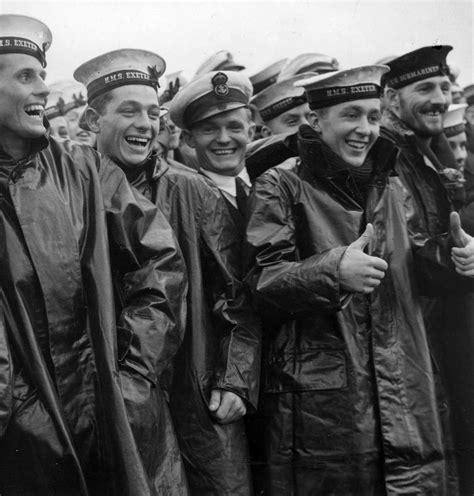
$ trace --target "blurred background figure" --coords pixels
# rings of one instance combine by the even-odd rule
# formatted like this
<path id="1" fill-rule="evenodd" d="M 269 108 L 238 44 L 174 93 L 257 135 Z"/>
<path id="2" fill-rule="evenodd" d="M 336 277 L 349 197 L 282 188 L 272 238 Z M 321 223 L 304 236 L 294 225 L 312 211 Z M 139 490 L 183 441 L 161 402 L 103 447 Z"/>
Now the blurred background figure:
<path id="1" fill-rule="evenodd" d="M 253 92 L 254 96 L 263 90 L 276 82 L 279 75 L 283 67 L 285 66 L 289 59 L 288 58 L 284 58 L 267 66 L 263 69 L 252 76 L 249 77 L 253 87 Z"/>
<path id="2" fill-rule="evenodd" d="M 458 66 L 451 64 L 449 65 L 450 73 L 449 77 L 451 82 L 451 98 L 453 104 L 457 104 L 464 103 L 463 90 L 461 86 L 456 82 L 460 74 L 460 70 Z"/>
<path id="3" fill-rule="evenodd" d="M 304 53 L 288 61 L 282 69 L 277 79 L 277 82 L 284 80 L 296 75 L 307 72 L 316 72 L 317 74 L 321 74 L 334 71 L 339 70 L 339 61 L 335 58 L 324 54 L 316 53 Z"/>
<path id="4" fill-rule="evenodd" d="M 242 65 L 235 62 L 232 54 L 226 50 L 221 50 L 214 54 L 208 58 L 200 65 L 195 74 L 194 79 L 205 74 L 212 71 L 218 71 L 222 70 L 229 71 L 240 71 L 246 68 Z"/>
<path id="5" fill-rule="evenodd" d="M 460 170 L 464 169 L 467 157 L 467 139 L 465 129 L 465 121 L 464 114 L 468 104 L 452 104 L 449 107 L 444 117 L 443 126 L 444 133 L 447 139 L 455 158 L 457 164 Z"/>
<path id="6" fill-rule="evenodd" d="M 86 107 L 86 91 L 83 85 L 77 82 L 69 80 L 64 80 L 53 83 L 50 87 L 54 93 L 60 93 L 59 101 L 56 105 L 60 114 L 64 119 L 67 125 L 68 135 L 72 140 L 94 147 L 97 140 L 95 134 L 85 129 L 81 129 L 80 124 L 80 119 Z"/>
<path id="7" fill-rule="evenodd" d="M 64 101 L 62 97 L 62 92 L 54 89 L 48 96 L 47 104 L 45 110 L 45 115 L 50 123 L 51 135 L 56 137 L 68 139 L 70 138 L 66 119 L 63 114 L 64 106 Z"/>
<path id="8" fill-rule="evenodd" d="M 252 98 L 251 103 L 256 106 L 258 110 L 263 123 L 261 130 L 262 137 L 268 137 L 275 134 L 288 133 L 296 133 L 300 125 L 305 124 L 309 124 L 307 118 L 310 110 L 303 87 L 294 87 L 295 82 L 317 75 L 313 72 L 308 72 L 297 75 L 290 78 L 273 84 L 262 91 Z"/>

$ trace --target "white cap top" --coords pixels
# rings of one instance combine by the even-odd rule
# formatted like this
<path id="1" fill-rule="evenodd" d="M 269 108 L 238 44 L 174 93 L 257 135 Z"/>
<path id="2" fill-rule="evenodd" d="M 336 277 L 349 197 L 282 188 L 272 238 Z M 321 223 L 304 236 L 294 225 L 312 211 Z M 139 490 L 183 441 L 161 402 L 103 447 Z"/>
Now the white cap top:
<path id="1" fill-rule="evenodd" d="M 462 103 L 464 104 L 453 104 L 449 106 L 448 111 L 444 115 L 443 125 L 444 131 L 447 136 L 453 136 L 457 134 L 461 133 L 465 131 L 465 118 L 464 120 L 465 110 L 469 105 Z"/>
<path id="2" fill-rule="evenodd" d="M 19 53 L 30 55 L 38 59 L 42 63 L 43 67 L 46 66 L 45 54 L 52 42 L 52 36 L 51 32 L 47 26 L 37 19 L 21 15 L 15 15 L 9 14 L 7 15 L 0 15 L 0 54 Z"/>
<path id="3" fill-rule="evenodd" d="M 87 87 L 88 101 L 117 87 L 132 84 L 138 84 L 147 85 L 157 89 L 159 77 L 164 73 L 166 66 L 164 59 L 155 53 L 138 49 L 121 49 L 106 53 L 86 62 L 76 69 L 73 77 Z"/>

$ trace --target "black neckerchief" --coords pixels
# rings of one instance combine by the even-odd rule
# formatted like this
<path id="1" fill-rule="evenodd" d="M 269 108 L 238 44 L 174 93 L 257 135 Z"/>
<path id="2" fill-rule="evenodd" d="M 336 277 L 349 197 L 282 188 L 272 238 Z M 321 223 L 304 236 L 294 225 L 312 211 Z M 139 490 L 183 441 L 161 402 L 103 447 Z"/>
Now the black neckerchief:
<path id="1" fill-rule="evenodd" d="M 155 169 L 157 158 L 156 154 L 152 153 L 147 158 L 143 163 L 132 166 L 127 166 L 113 157 L 110 158 L 119 166 L 125 174 L 128 180 L 131 184 L 135 184 L 139 182 L 139 178 L 143 177 L 149 182 L 153 176 Z"/>
<path id="2" fill-rule="evenodd" d="M 368 157 L 364 163 L 359 167 L 353 167 L 346 162 L 325 143 L 314 129 L 307 125 L 300 126 L 298 137 L 298 149 L 303 165 L 306 167 L 317 177 L 334 183 L 360 205 L 364 205 L 366 200 L 367 190 L 372 180 L 374 168 L 374 162 L 372 157 Z"/>

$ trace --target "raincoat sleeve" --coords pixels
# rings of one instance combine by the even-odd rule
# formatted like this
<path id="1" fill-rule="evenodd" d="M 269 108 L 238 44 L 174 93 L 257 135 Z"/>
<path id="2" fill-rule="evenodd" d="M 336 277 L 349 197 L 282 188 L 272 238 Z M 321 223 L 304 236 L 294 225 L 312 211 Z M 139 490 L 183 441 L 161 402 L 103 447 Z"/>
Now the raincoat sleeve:
<path id="1" fill-rule="evenodd" d="M 2 437 L 8 425 L 12 407 L 12 368 L 10 352 L 5 325 L 3 310 L 3 293 L 0 287 L 0 438 Z"/>
<path id="2" fill-rule="evenodd" d="M 413 200 L 408 190 L 400 182 L 403 192 L 405 210 L 409 235 L 415 261 L 417 284 L 422 295 L 441 295 L 450 292 L 464 293 L 474 291 L 474 279 L 458 274 L 451 259 L 451 249 L 453 245 L 449 232 L 443 233 L 431 237 L 423 228 L 415 208 Z"/>
<path id="3" fill-rule="evenodd" d="M 214 387 L 230 391 L 238 395 L 246 401 L 251 411 L 257 408 L 260 371 L 261 337 L 260 323 L 250 303 L 249 295 L 241 280 L 241 239 L 224 199 L 216 188 L 209 188 L 207 197 L 203 203 L 202 223 L 201 227 L 204 258 L 204 286 L 212 311 L 216 330 L 219 337 L 219 348 Z"/>
<path id="4" fill-rule="evenodd" d="M 257 179 L 250 200 L 250 216 L 246 233 L 245 264 L 248 271 L 246 280 L 253 292 L 259 307 L 267 314 L 283 311 L 286 316 L 321 309 L 325 311 L 337 311 L 341 309 L 346 295 L 341 292 L 339 284 L 339 269 L 340 261 L 347 247 L 343 246 L 322 252 L 301 260 L 296 246 L 294 217 L 290 190 L 293 186 L 281 177 L 282 171 L 274 169 Z"/>
<path id="5" fill-rule="evenodd" d="M 128 366 L 155 382 L 175 354 L 184 337 L 187 282 L 183 258 L 178 248 L 170 226 L 161 211 L 142 196 L 130 185 L 122 171 L 114 164 L 103 159 L 101 166 L 100 175 L 105 205 L 111 254 L 111 261 L 122 311 L 118 319 L 118 333 L 119 361 L 126 359 Z"/>

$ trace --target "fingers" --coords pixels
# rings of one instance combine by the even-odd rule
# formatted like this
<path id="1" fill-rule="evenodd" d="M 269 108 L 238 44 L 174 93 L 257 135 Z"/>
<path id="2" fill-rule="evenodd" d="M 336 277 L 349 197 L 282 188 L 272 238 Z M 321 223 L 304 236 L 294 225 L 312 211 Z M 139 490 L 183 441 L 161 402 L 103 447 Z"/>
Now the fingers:
<path id="1" fill-rule="evenodd" d="M 455 266 L 456 272 L 463 276 L 470 277 L 474 277 L 474 257 L 470 256 L 467 257 L 463 256 L 458 256 L 453 253 L 451 257 Z"/>
<path id="2" fill-rule="evenodd" d="M 453 247 L 451 251 L 452 255 L 457 257 L 460 258 L 469 259 L 473 259 L 474 261 L 474 244 L 473 242 L 469 242 L 463 247 Z"/>
<path id="3" fill-rule="evenodd" d="M 218 423 L 226 424 L 237 420 L 246 414 L 246 407 L 242 399 L 237 395 L 229 391 L 223 391 L 221 398 L 221 403 L 218 409 L 214 415 Z"/>
<path id="4" fill-rule="evenodd" d="M 216 389 L 211 391 L 211 396 L 208 407 L 211 412 L 216 412 L 218 409 L 221 403 L 221 391 L 222 390 Z"/>
<path id="5" fill-rule="evenodd" d="M 456 212 L 451 212 L 450 217 L 450 231 L 452 239 L 456 247 L 462 248 L 469 244 L 472 239 L 472 237 L 468 235 L 464 231 L 461 226 L 461 222 L 459 214 Z"/>
<path id="6" fill-rule="evenodd" d="M 374 269 L 384 272 L 388 269 L 388 265 L 386 261 L 380 258 L 376 257 L 370 257 L 372 260 L 372 262 Z"/>
<path id="7" fill-rule="evenodd" d="M 363 234 L 356 240 L 352 243 L 351 242 L 350 248 L 355 249 L 357 249 L 363 251 L 365 248 L 370 242 L 373 236 L 374 231 L 373 226 L 371 223 L 367 224 L 366 228 Z"/>

